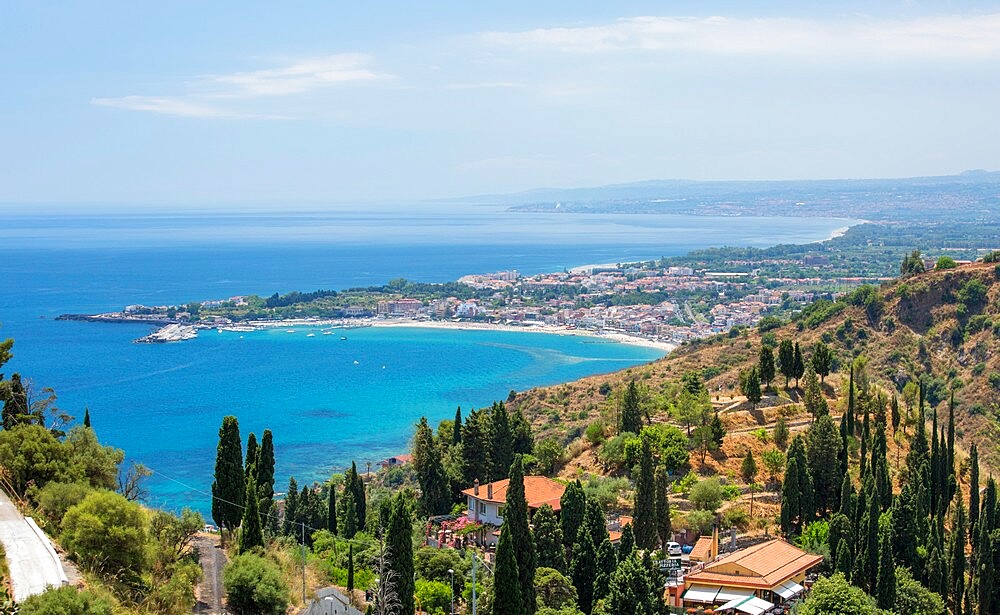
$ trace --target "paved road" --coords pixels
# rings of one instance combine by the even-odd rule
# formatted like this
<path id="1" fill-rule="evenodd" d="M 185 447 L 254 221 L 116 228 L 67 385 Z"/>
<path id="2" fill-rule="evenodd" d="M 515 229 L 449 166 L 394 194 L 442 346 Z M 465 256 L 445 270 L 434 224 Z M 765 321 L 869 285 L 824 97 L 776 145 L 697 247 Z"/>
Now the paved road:
<path id="1" fill-rule="evenodd" d="M 222 598 L 224 591 L 222 584 L 222 571 L 226 563 L 226 556 L 219 543 L 219 535 L 213 534 L 199 533 L 195 538 L 193 543 L 199 554 L 199 559 L 203 569 L 203 575 L 198 592 L 198 598 L 195 608 L 195 613 L 207 615 L 223 615 L 227 612 L 222 608 Z"/>
<path id="2" fill-rule="evenodd" d="M 66 575 L 55 551 L 48 539 L 31 521 L 24 518 L 4 493 L 0 492 L 0 540 L 3 544 L 9 566 L 15 601 L 19 602 L 33 595 L 41 593 L 49 586 L 61 586 L 67 582 Z"/>

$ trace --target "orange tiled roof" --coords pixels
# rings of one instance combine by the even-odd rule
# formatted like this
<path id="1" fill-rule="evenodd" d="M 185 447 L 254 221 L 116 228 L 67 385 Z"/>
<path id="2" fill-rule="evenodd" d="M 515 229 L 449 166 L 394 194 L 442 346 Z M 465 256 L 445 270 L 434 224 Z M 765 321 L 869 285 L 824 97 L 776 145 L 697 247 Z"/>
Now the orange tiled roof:
<path id="1" fill-rule="evenodd" d="M 713 540 L 711 535 L 699 537 L 692 549 L 690 555 L 690 559 L 702 562 L 707 562 L 709 557 Z"/>
<path id="2" fill-rule="evenodd" d="M 565 490 L 565 485 L 556 481 L 543 476 L 524 476 L 525 497 L 529 507 L 535 509 L 547 504 L 557 511 L 561 509 L 560 500 Z M 474 494 L 474 488 L 465 489 L 462 493 L 481 501 L 499 503 L 505 503 L 509 479 L 503 479 L 492 483 L 492 497 L 487 497 L 489 490 L 489 485 L 485 484 L 479 486 L 478 494 Z"/>
<path id="3" fill-rule="evenodd" d="M 750 587 L 760 589 L 770 589 L 779 585 L 790 578 L 822 562 L 823 557 L 809 554 L 779 538 L 728 555 L 707 565 L 700 571 L 688 575 L 684 578 L 688 584 L 692 583 Z M 746 574 L 730 574 L 719 571 L 726 565 L 734 565 L 746 570 Z"/>

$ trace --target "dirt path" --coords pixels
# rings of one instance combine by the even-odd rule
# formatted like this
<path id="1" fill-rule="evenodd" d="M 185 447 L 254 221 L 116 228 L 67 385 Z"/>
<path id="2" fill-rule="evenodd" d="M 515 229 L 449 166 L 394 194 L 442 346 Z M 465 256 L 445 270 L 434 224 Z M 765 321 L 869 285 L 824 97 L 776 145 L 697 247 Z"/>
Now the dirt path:
<path id="1" fill-rule="evenodd" d="M 224 592 L 222 581 L 222 572 L 227 560 L 225 553 L 221 548 L 218 534 L 199 533 L 194 540 L 194 545 L 198 552 L 203 571 L 203 578 L 198 587 L 196 603 L 194 613 L 208 615 L 226 615 L 222 603 Z"/>

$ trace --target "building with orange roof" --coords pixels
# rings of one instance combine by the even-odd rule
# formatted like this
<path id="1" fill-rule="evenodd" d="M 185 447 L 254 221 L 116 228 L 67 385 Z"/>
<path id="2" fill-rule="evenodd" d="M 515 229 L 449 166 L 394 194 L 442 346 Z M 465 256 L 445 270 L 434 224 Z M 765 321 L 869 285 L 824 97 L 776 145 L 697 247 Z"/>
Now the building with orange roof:
<path id="1" fill-rule="evenodd" d="M 684 578 L 683 606 L 688 607 L 720 605 L 715 607 L 717 611 L 725 607 L 740 610 L 739 606 L 728 607 L 730 604 L 743 606 L 761 605 L 765 602 L 776 604 L 789 600 L 803 591 L 802 584 L 808 571 L 823 562 L 822 556 L 810 554 L 781 539 L 774 539 L 731 553 L 704 565 Z"/>
<path id="2" fill-rule="evenodd" d="M 505 504 L 509 482 L 509 478 L 482 485 L 477 480 L 472 488 L 466 489 L 462 493 L 467 496 L 468 508 L 467 514 L 470 519 L 479 523 L 500 526 L 504 523 L 499 508 Z M 560 500 L 565 490 L 565 485 L 547 477 L 530 475 L 524 477 L 525 496 L 529 511 L 534 511 L 547 503 L 556 511 L 560 510 Z"/>

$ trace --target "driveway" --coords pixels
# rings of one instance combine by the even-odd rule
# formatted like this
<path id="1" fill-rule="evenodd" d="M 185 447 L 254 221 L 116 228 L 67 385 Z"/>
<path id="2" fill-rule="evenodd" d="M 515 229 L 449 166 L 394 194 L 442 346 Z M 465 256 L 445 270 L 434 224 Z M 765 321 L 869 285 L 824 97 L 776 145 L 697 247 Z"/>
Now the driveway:
<path id="1" fill-rule="evenodd" d="M 33 595 L 41 593 L 49 586 L 60 586 L 67 583 L 66 574 L 50 541 L 31 519 L 23 517 L 7 496 L 0 491 L 0 541 L 3 545 L 8 563 L 14 592 L 14 601 L 20 602 Z"/>

